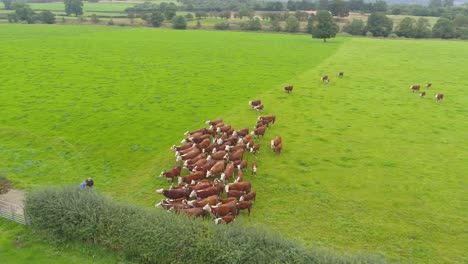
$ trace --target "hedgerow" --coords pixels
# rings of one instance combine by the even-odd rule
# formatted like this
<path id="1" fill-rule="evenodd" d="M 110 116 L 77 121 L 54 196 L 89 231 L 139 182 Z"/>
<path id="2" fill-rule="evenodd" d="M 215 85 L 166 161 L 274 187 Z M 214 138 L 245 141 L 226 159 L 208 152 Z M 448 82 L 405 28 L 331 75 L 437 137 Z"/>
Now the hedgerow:
<path id="1" fill-rule="evenodd" d="M 278 234 L 270 232 L 255 226 L 244 226 L 238 223 L 227 225 L 214 225 L 213 221 L 208 221 L 201 219 L 194 219 L 158 210 L 120 203 L 116 203 L 92 190 L 80 190 L 76 188 L 69 187 L 65 188 L 51 188 L 35 190 L 26 196 L 26 211 L 30 215 L 33 227 L 41 229 L 54 238 L 64 242 L 69 241 L 78 241 L 99 244 L 111 249 L 124 252 L 129 259 L 144 263 L 376 263 L 384 260 L 363 256 L 340 256 L 332 252 L 306 248 L 296 242 L 285 239 Z"/>

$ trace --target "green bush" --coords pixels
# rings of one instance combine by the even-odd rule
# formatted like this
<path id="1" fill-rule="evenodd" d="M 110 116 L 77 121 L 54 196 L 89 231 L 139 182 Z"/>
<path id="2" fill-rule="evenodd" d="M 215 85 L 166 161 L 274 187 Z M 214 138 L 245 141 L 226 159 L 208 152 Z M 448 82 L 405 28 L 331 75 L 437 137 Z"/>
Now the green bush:
<path id="1" fill-rule="evenodd" d="M 115 203 L 91 190 L 83 190 L 73 187 L 60 189 L 41 189 L 28 194 L 26 198 L 26 211 L 30 215 L 33 227 L 39 228 L 61 241 L 80 241 L 91 243 L 100 244 L 123 253 L 130 259 L 143 263 L 353 263 L 382 262 L 368 257 L 346 257 L 319 250 L 309 250 L 294 242 L 286 240 L 277 234 L 273 234 L 257 227 L 244 227 L 238 222 L 228 225 L 215 226 L 212 220 L 194 219 L 158 210 L 122 204 Z"/>
<path id="2" fill-rule="evenodd" d="M 227 30 L 231 27 L 230 26 L 229 22 L 219 22 L 221 23 L 216 23 L 214 26 L 215 29 L 220 30 Z"/>

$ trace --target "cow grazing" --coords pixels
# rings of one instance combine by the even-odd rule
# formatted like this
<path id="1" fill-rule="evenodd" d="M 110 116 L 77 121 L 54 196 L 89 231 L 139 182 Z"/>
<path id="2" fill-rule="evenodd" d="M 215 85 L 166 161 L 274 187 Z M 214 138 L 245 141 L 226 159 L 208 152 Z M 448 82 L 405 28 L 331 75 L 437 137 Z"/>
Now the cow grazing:
<path id="1" fill-rule="evenodd" d="M 426 83 L 425 87 L 426 86 L 428 88 L 432 87 L 432 83 Z"/>
<path id="2" fill-rule="evenodd" d="M 216 131 L 218 133 L 224 133 L 230 130 L 231 129 L 231 125 L 225 125 L 221 127 L 218 127 Z"/>
<path id="3" fill-rule="evenodd" d="M 235 216 L 231 214 L 228 214 L 228 215 L 218 218 L 215 219 L 215 224 L 220 224 L 218 223 L 223 222 L 227 224 L 228 224 L 234 221 L 235 220 Z"/>
<path id="4" fill-rule="evenodd" d="M 225 186 L 226 193 L 227 192 L 230 190 L 235 190 L 242 191 L 246 193 L 249 193 L 251 189 L 251 183 L 249 182 L 240 182 L 236 183 L 232 183 Z"/>
<path id="5" fill-rule="evenodd" d="M 220 179 L 224 181 L 229 181 L 229 179 L 233 176 L 235 167 L 233 167 L 235 166 L 231 163 L 227 165 L 224 171 L 221 175 Z"/>
<path id="6" fill-rule="evenodd" d="M 337 76 L 341 78 L 342 77 L 344 76 L 344 72 L 338 72 Z"/>
<path id="7" fill-rule="evenodd" d="M 239 169 L 237 177 L 235 181 L 236 182 L 242 182 L 243 180 L 243 172 L 244 171 L 240 170 Z"/>
<path id="8" fill-rule="evenodd" d="M 239 130 L 234 132 L 233 135 L 234 136 L 244 137 L 249 134 L 249 128 L 243 128 Z"/>
<path id="9" fill-rule="evenodd" d="M 279 154 L 281 154 L 282 148 L 282 143 L 280 143 L 276 148 L 275 152 Z"/>
<path id="10" fill-rule="evenodd" d="M 216 176 L 216 175 L 224 172 L 225 166 L 225 161 L 223 160 L 219 160 L 221 161 L 217 161 L 215 165 L 208 171 L 206 176 L 208 177 L 212 176 Z"/>
<path id="11" fill-rule="evenodd" d="M 266 130 L 265 127 L 261 127 L 254 129 L 254 131 L 250 134 L 258 138 L 260 136 L 262 136 L 263 137 Z"/>
<path id="12" fill-rule="evenodd" d="M 209 146 L 210 146 L 211 143 L 209 138 L 205 138 L 203 141 L 198 144 L 196 144 L 196 147 L 200 150 L 202 150 L 202 152 L 205 152 L 205 149 Z"/>
<path id="13" fill-rule="evenodd" d="M 255 176 L 257 175 L 257 165 L 256 161 L 253 161 L 252 164 L 252 175 L 256 175 Z"/>
<path id="14" fill-rule="evenodd" d="M 255 110 L 258 112 L 259 112 L 263 111 L 264 107 L 264 106 L 262 103 L 261 105 L 255 106 L 252 108 Z"/>
<path id="15" fill-rule="evenodd" d="M 293 91 L 293 87 L 294 86 L 291 85 L 283 87 L 284 91 L 288 93 L 291 93 Z"/>
<path id="16" fill-rule="evenodd" d="M 163 199 L 159 204 L 158 202 L 155 206 L 156 208 L 160 208 L 169 209 L 168 205 L 179 204 L 187 204 L 187 199 L 184 197 L 177 199 Z"/>
<path id="17" fill-rule="evenodd" d="M 232 197 L 237 199 L 236 200 L 240 199 L 240 197 L 241 197 L 246 193 L 243 191 L 235 190 L 231 190 L 227 192 L 227 197 L 230 198 Z"/>
<path id="18" fill-rule="evenodd" d="M 410 88 L 412 91 L 412 92 L 417 91 L 421 90 L 420 89 L 420 85 L 411 85 Z"/>
<path id="19" fill-rule="evenodd" d="M 278 145 L 282 143 L 282 140 L 280 136 L 276 136 L 272 141 L 271 139 L 271 148 L 275 153 L 276 151 L 276 149 Z"/>
<path id="20" fill-rule="evenodd" d="M 207 205 L 204 207 L 202 208 L 206 211 L 207 211 L 216 217 L 220 217 L 228 215 L 228 214 L 237 215 L 237 212 L 236 203 L 232 202 L 230 203 L 222 204 L 215 206 L 211 206 Z"/>
<path id="21" fill-rule="evenodd" d="M 188 198 L 190 193 L 188 189 L 174 189 L 168 190 L 160 189 L 155 191 L 158 192 L 156 193 L 163 194 L 166 198 L 173 199 L 183 198 L 182 197 Z"/>
<path id="22" fill-rule="evenodd" d="M 326 75 L 325 75 L 321 77 L 321 81 L 326 83 L 327 85 L 329 82 L 329 77 Z"/>
<path id="23" fill-rule="evenodd" d="M 188 153 L 177 157 L 177 161 L 184 160 L 184 161 L 187 160 L 191 159 L 195 157 L 199 154 L 200 154 L 200 150 L 196 148 L 194 149 Z"/>
<path id="24" fill-rule="evenodd" d="M 240 150 L 244 150 L 246 147 L 247 146 L 243 143 L 238 143 L 237 145 L 231 146 L 227 146 L 226 149 L 231 153 L 233 153 Z"/>
<path id="25" fill-rule="evenodd" d="M 241 201 L 237 203 L 236 206 L 237 212 L 237 216 L 240 212 L 240 210 L 244 210 L 246 209 L 248 210 L 248 214 L 250 217 L 251 206 L 252 208 L 252 202 L 250 201 Z"/>
<path id="26" fill-rule="evenodd" d="M 423 98 L 424 97 L 426 96 L 426 92 L 425 91 L 419 94 L 419 96 Z"/>
<path id="27" fill-rule="evenodd" d="M 174 178 L 180 175 L 181 171 L 181 166 L 179 165 L 175 166 L 171 169 L 171 170 L 167 172 L 165 171 L 161 172 L 160 177 L 166 177 L 168 181 L 173 181 Z"/>
<path id="28" fill-rule="evenodd" d="M 437 94 L 436 93 L 435 98 L 437 103 L 443 99 L 444 98 L 444 94 L 439 94 L 441 93 Z"/>
<path id="29" fill-rule="evenodd" d="M 254 200 L 255 202 L 256 198 L 256 193 L 257 192 L 253 191 L 251 192 L 250 192 L 241 196 L 239 200 L 242 201 L 249 201 Z"/>
<path id="30" fill-rule="evenodd" d="M 251 106 L 253 108 L 255 106 L 261 105 L 261 100 L 257 99 L 259 100 L 249 101 L 249 106 Z"/>
<path id="31" fill-rule="evenodd" d="M 245 170 L 247 167 L 247 160 L 242 160 L 241 162 L 237 167 L 238 170 L 241 171 Z"/>
<path id="32" fill-rule="evenodd" d="M 195 144 L 193 142 L 189 142 L 187 143 L 183 144 L 185 145 L 179 146 L 174 145 L 170 148 L 173 150 L 178 151 L 176 152 L 180 151 L 190 148 Z"/>
<path id="33" fill-rule="evenodd" d="M 225 155 L 227 154 L 226 151 L 218 151 L 214 152 L 211 156 L 211 159 L 216 160 L 223 160 Z"/>
<path id="34" fill-rule="evenodd" d="M 220 200 L 222 204 L 224 204 L 232 202 L 236 202 L 239 200 L 235 197 L 227 197 L 229 198 L 225 198 Z"/>
<path id="35" fill-rule="evenodd" d="M 197 148 L 194 143 L 193 146 L 189 148 L 188 148 L 178 151 L 177 150 L 175 155 L 176 157 L 184 155 L 191 152 L 192 151 L 196 150 Z"/>
<path id="36" fill-rule="evenodd" d="M 233 161 L 240 160 L 243 158 L 244 150 L 245 149 L 241 149 L 237 150 L 237 151 L 230 154 L 226 154 L 224 158 L 229 161 Z"/>

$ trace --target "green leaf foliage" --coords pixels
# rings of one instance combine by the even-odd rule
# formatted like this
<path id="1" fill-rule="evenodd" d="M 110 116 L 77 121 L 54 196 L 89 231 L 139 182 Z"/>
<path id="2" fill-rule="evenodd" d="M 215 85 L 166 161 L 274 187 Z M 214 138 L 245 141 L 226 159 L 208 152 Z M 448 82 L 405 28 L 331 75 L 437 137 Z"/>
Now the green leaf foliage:
<path id="1" fill-rule="evenodd" d="M 291 15 L 286 19 L 286 22 L 285 31 L 290 32 L 296 32 L 298 31 L 300 26 L 299 21 L 295 16 Z"/>
<path id="2" fill-rule="evenodd" d="M 160 27 L 162 23 L 164 20 L 164 16 L 161 12 L 157 11 L 152 13 L 149 18 L 149 21 L 153 27 Z"/>
<path id="3" fill-rule="evenodd" d="M 395 32 L 399 37 L 408 37 L 406 38 L 414 37 L 416 32 L 416 22 L 414 18 L 409 17 L 405 17 L 399 24 Z"/>
<path id="4" fill-rule="evenodd" d="M 372 33 L 374 37 L 386 37 L 392 32 L 393 26 L 393 21 L 389 18 L 383 13 L 379 13 L 375 12 L 369 16 L 367 24 L 366 30 Z"/>
<path id="5" fill-rule="evenodd" d="M 359 19 L 354 19 L 349 23 L 347 24 L 343 27 L 343 31 L 352 35 L 364 36 L 365 34 L 365 22 Z"/>
<path id="6" fill-rule="evenodd" d="M 65 13 L 68 15 L 74 14 L 77 16 L 82 15 L 83 13 L 83 4 L 82 0 L 64 0 L 65 8 Z"/>
<path id="7" fill-rule="evenodd" d="M 335 37 L 339 29 L 338 25 L 332 21 L 332 17 L 330 13 L 327 11 L 322 10 L 317 12 L 316 19 L 317 22 L 314 26 L 312 30 L 312 37 L 315 38 L 323 39 L 324 42 L 326 42 L 326 39 L 330 38 Z"/>
<path id="8" fill-rule="evenodd" d="M 187 22 L 185 17 L 181 15 L 174 17 L 171 22 L 172 22 L 172 27 L 175 29 L 186 29 L 187 27 Z"/>
<path id="9" fill-rule="evenodd" d="M 436 23 L 432 29 L 432 33 L 433 37 L 438 38 L 448 39 L 456 37 L 455 24 L 451 21 L 449 19 L 443 18 L 439 18 Z"/>

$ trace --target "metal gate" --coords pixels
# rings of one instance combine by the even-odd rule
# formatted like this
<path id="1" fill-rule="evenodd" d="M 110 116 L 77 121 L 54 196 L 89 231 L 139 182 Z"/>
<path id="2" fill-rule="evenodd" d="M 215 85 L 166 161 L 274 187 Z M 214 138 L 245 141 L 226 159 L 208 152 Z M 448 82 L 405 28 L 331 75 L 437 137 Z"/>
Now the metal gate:
<path id="1" fill-rule="evenodd" d="M 26 215 L 23 207 L 19 205 L 8 202 L 1 200 L 0 201 L 0 217 L 2 217 L 19 223 L 24 225 L 28 225 L 29 223 L 28 217 Z"/>

